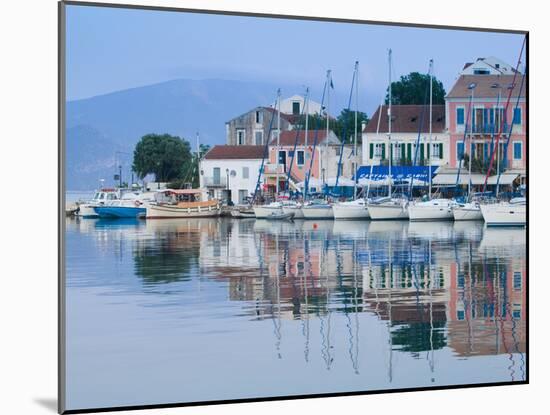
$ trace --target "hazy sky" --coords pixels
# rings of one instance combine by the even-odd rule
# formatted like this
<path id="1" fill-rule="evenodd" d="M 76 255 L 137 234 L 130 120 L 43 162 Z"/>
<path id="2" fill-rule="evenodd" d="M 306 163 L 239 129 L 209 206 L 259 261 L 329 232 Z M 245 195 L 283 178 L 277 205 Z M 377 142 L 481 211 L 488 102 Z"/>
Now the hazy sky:
<path id="1" fill-rule="evenodd" d="M 357 24 L 195 14 L 191 13 L 105 8 L 73 5 L 67 7 L 67 96 L 69 100 L 89 97 L 123 89 L 180 78 L 197 79 L 215 78 L 241 80 L 254 80 L 288 84 L 304 84 L 318 90 L 323 85 L 326 69 L 332 69 L 335 89 L 348 94 L 355 60 L 360 60 L 360 107 L 370 112 L 374 104 L 380 102 L 388 81 L 387 49 L 393 49 L 394 79 L 412 71 L 427 72 L 429 58 L 434 58 L 435 76 L 441 80 L 448 91 L 465 63 L 486 56 L 495 56 L 515 66 L 523 39 L 522 35 Z"/>

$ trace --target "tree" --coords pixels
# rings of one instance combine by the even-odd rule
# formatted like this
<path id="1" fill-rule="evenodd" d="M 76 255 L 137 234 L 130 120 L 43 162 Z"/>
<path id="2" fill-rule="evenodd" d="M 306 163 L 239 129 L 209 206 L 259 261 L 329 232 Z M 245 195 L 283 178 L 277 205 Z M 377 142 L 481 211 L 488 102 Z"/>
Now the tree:
<path id="1" fill-rule="evenodd" d="M 392 82 L 392 105 L 408 105 L 413 104 L 420 105 L 429 103 L 429 88 L 430 76 L 426 74 L 421 74 L 417 72 L 412 72 L 408 75 L 401 77 L 399 81 Z M 441 105 L 445 103 L 444 98 L 446 93 L 442 83 L 434 77 L 432 86 L 433 90 L 433 96 L 432 101 L 434 105 Z M 389 104 L 389 87 L 386 96 L 385 103 Z"/>
<path id="2" fill-rule="evenodd" d="M 141 180 L 148 174 L 155 174 L 155 181 L 166 182 L 183 178 L 192 161 L 191 147 L 188 141 L 179 137 L 166 134 L 161 135 L 155 134 L 149 134 L 142 137 L 135 147 L 133 161 L 133 170 Z"/>
<path id="3" fill-rule="evenodd" d="M 201 144 L 200 147 L 198 157 L 196 152 L 192 152 L 192 160 L 190 165 L 188 165 L 182 177 L 169 183 L 168 186 L 170 188 L 184 188 L 189 185 L 193 188 L 200 188 L 200 178 L 199 163 L 207 152 L 210 150 L 210 146 L 206 144 Z"/>
<path id="4" fill-rule="evenodd" d="M 355 129 L 355 111 L 343 109 L 338 116 L 333 129 L 336 134 L 340 139 L 344 140 L 344 130 L 345 132 L 346 139 L 346 144 L 350 144 L 353 143 L 353 137 Z M 361 128 L 362 122 L 368 122 L 369 120 L 367 114 L 363 112 L 357 111 L 357 134 L 358 132 L 357 143 L 360 144 L 361 142 L 362 132 Z"/>

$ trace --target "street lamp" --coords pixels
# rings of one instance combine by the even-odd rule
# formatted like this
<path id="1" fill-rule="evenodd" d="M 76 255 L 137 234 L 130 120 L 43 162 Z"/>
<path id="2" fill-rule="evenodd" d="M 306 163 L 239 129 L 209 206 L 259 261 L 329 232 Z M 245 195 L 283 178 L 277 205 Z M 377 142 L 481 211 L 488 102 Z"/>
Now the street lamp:
<path id="1" fill-rule="evenodd" d="M 227 196 L 226 194 L 227 200 L 228 204 L 230 199 L 229 194 L 229 170 L 227 167 L 226 172 L 226 190 Z"/>

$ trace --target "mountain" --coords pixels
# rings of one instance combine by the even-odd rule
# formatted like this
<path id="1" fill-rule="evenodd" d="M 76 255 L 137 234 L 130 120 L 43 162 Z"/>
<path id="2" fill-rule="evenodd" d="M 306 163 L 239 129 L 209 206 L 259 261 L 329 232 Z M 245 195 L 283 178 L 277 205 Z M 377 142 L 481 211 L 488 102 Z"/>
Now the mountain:
<path id="1" fill-rule="evenodd" d="M 119 91 L 95 97 L 67 102 L 67 190 L 85 190 L 97 188 L 100 178 L 106 179 L 105 184 L 111 184 L 117 163 L 123 165 L 123 180 L 128 180 L 134 146 L 143 135 L 150 133 L 166 133 L 186 138 L 195 148 L 195 135 L 199 131 L 201 144 L 225 144 L 225 122 L 259 105 L 267 105 L 274 102 L 277 88 L 281 87 L 285 97 L 304 91 L 303 85 L 276 85 L 268 83 L 213 79 L 203 80 L 179 79 L 146 86 Z"/>

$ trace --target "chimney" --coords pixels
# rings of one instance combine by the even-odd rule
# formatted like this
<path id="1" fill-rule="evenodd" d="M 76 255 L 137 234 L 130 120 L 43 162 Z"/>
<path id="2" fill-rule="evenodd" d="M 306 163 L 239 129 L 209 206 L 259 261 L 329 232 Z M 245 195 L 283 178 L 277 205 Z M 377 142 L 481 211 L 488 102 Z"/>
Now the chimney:
<path id="1" fill-rule="evenodd" d="M 364 131 L 365 127 L 366 129 L 366 124 L 368 124 L 364 121 L 362 121 L 361 126 L 361 132 Z"/>

